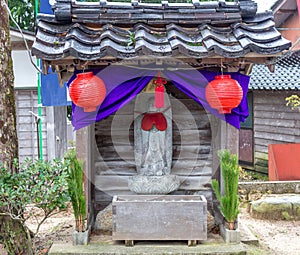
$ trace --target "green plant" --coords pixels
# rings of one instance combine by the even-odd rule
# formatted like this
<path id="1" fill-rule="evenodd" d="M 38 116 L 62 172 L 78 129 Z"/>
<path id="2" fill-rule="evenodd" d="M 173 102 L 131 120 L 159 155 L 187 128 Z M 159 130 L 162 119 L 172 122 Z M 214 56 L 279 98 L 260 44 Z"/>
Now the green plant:
<path id="1" fill-rule="evenodd" d="M 135 33 L 128 30 L 128 40 L 127 47 L 134 47 L 136 42 Z"/>
<path id="2" fill-rule="evenodd" d="M 293 110 L 296 109 L 300 110 L 300 97 L 297 95 L 292 95 L 290 96 L 285 99 L 286 101 L 286 105 L 291 107 Z"/>
<path id="3" fill-rule="evenodd" d="M 35 161 L 31 159 L 26 159 L 19 167 L 17 161 L 14 162 L 14 167 L 19 170 L 15 174 L 0 164 L 0 216 L 9 217 L 13 220 L 18 221 L 21 223 L 27 233 L 28 237 L 36 235 L 39 231 L 40 227 L 46 219 L 56 214 L 60 211 L 65 209 L 69 200 L 68 192 L 66 183 L 67 173 L 67 169 L 65 164 L 62 160 L 45 161 L 41 160 Z M 5 234 L 1 236 L 4 239 L 0 241 L 4 243 L 9 254 L 14 254 L 10 243 Z M 31 219 L 35 219 L 37 226 L 35 230 L 30 231 L 26 225 L 26 221 L 31 218 Z M 35 213 L 37 208 L 42 210 L 44 214 L 37 216 Z M 8 229 L 5 231 L 14 231 Z"/>
<path id="4" fill-rule="evenodd" d="M 75 227 L 77 232 L 84 232 L 85 230 L 86 207 L 83 186 L 83 162 L 77 159 L 75 148 L 71 148 L 67 153 L 65 157 L 66 158 L 66 162 L 68 166 L 68 177 L 67 179 L 69 196 L 70 196 L 73 208 L 76 225 Z"/>
<path id="5" fill-rule="evenodd" d="M 229 223 L 229 229 L 234 229 L 234 222 L 239 212 L 238 208 L 239 204 L 238 189 L 238 184 L 239 172 L 238 159 L 237 155 L 231 153 L 227 150 L 218 151 L 218 155 L 220 159 L 220 164 L 223 180 L 224 190 L 224 194 L 221 192 L 219 182 L 216 180 L 212 180 L 212 187 L 215 192 L 217 198 L 220 203 L 220 209 L 227 222 Z"/>

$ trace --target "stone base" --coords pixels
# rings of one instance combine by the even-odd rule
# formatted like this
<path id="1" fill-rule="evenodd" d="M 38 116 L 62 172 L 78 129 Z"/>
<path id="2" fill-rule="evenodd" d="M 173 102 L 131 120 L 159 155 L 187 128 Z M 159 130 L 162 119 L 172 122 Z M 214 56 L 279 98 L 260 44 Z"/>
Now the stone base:
<path id="1" fill-rule="evenodd" d="M 90 231 L 91 233 L 91 227 L 89 227 L 85 232 L 81 232 L 75 231 L 73 233 L 73 245 L 88 245 L 89 241 Z"/>
<path id="2" fill-rule="evenodd" d="M 226 243 L 229 244 L 239 244 L 241 241 L 241 237 L 240 230 L 238 229 L 234 230 L 230 230 L 224 227 L 224 225 L 221 225 L 220 228 L 221 235 Z"/>
<path id="3" fill-rule="evenodd" d="M 157 240 L 173 240 L 184 241 L 188 240 L 191 246 L 196 244 L 196 240 L 207 240 L 207 201 L 204 196 L 198 195 L 130 195 L 114 196 L 112 204 L 113 210 L 113 231 L 112 236 L 113 240 L 128 240 L 127 245 L 132 246 L 135 240 L 146 240 L 150 241 Z M 157 254 L 155 252 L 150 254 Z"/>
<path id="4" fill-rule="evenodd" d="M 133 176 L 128 179 L 128 186 L 130 190 L 138 194 L 167 194 L 172 192 L 178 189 L 180 185 L 180 182 L 176 175 L 153 176 L 149 176 L 137 175 Z"/>

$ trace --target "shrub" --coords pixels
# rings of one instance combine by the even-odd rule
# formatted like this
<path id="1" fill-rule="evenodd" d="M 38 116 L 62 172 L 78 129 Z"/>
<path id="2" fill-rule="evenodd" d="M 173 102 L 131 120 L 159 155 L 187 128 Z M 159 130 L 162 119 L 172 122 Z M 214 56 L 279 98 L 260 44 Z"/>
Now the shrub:
<path id="1" fill-rule="evenodd" d="M 67 165 L 61 160 L 56 160 L 50 161 L 26 159 L 20 166 L 17 173 L 13 173 L 1 164 L 0 169 L 0 203 L 1 215 L 8 216 L 15 220 L 20 220 L 25 227 L 25 223 L 32 214 L 33 206 L 42 209 L 44 215 L 37 223 L 37 227 L 34 234 L 37 234 L 42 223 L 48 218 L 66 208 L 69 198 L 66 179 L 67 179 Z"/>

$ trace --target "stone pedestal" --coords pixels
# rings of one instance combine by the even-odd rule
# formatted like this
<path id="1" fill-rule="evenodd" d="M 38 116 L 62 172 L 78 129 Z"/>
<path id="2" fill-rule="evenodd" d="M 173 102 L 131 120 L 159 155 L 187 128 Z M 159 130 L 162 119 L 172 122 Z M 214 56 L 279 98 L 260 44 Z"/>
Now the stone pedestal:
<path id="1" fill-rule="evenodd" d="M 137 175 L 129 178 L 128 183 L 129 189 L 134 192 L 138 194 L 167 194 L 172 192 L 178 189 L 180 185 L 180 182 L 177 176 L 173 175 L 155 176 L 151 176 Z"/>
<path id="2" fill-rule="evenodd" d="M 113 201 L 113 240 L 122 240 L 126 241 L 127 245 L 133 245 L 133 240 L 188 240 L 190 245 L 195 245 L 198 240 L 207 240 L 207 202 L 204 196 L 200 195 L 128 195 L 126 196 L 114 196 Z"/>

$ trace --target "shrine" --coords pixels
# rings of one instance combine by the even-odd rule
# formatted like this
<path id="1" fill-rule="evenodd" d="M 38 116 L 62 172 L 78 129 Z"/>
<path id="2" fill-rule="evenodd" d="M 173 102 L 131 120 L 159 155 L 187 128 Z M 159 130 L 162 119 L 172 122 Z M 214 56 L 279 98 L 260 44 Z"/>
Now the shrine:
<path id="1" fill-rule="evenodd" d="M 69 0 L 57 0 L 53 7 L 54 15 L 38 15 L 36 39 L 32 48 L 32 54 L 43 61 L 43 70 L 46 74 L 50 67 L 57 71 L 61 83 L 70 86 L 79 74 L 87 72 L 103 81 L 105 92 L 102 102 L 95 106 L 77 104 L 74 100 L 72 121 L 77 137 L 77 156 L 84 160 L 84 183 L 88 214 L 87 223 L 92 229 L 98 213 L 112 203 L 113 218 L 112 235 L 115 240 L 124 240 L 129 244 L 135 240 L 188 240 L 191 246 L 207 238 L 206 220 L 208 211 L 222 223 L 211 186 L 211 179 L 218 179 L 223 186 L 217 151 L 226 148 L 233 154 L 238 154 L 238 135 L 240 123 L 248 117 L 247 93 L 252 65 L 256 63 L 266 64 L 272 70 L 276 60 L 291 44 L 275 29 L 272 12 L 257 13 L 257 5 L 253 0 L 203 2 L 196 0 L 186 3 L 163 1 L 156 3 L 132 0 L 128 2 L 111 2 L 104 0 L 97 2 L 80 2 Z M 213 93 L 206 93 L 207 84 L 220 79 L 220 92 L 225 97 L 218 96 L 219 100 L 213 99 Z M 91 88 L 81 101 L 87 100 L 99 91 Z M 187 226 L 183 232 L 176 219 Z M 229 101 L 225 93 L 229 90 L 232 97 Z M 156 225 L 152 221 L 154 216 L 158 218 Z M 140 234 L 139 229 L 144 229 L 144 235 Z M 223 89 L 229 81 L 229 89 Z M 130 226 L 137 231 L 131 233 Z"/>

